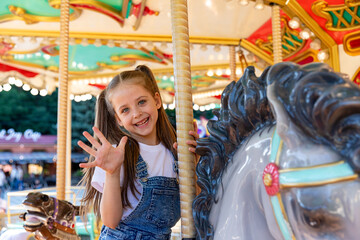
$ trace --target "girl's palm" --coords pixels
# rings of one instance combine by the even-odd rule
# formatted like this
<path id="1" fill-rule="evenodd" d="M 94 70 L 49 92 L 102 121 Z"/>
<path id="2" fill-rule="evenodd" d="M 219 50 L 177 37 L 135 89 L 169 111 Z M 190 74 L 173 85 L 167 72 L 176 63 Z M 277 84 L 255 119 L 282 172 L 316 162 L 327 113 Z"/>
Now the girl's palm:
<path id="1" fill-rule="evenodd" d="M 127 137 L 123 137 L 117 147 L 113 147 L 109 142 L 104 136 L 98 128 L 94 127 L 93 128 L 95 135 L 99 138 L 100 142 L 99 142 L 87 132 L 84 132 L 83 134 L 95 148 L 91 148 L 85 144 L 81 141 L 78 141 L 78 144 L 80 147 L 91 155 L 95 157 L 95 161 L 86 163 L 81 163 L 79 167 L 85 168 L 89 168 L 97 166 L 109 173 L 113 173 L 120 168 L 124 161 L 125 151 L 125 146 L 127 141 Z"/>

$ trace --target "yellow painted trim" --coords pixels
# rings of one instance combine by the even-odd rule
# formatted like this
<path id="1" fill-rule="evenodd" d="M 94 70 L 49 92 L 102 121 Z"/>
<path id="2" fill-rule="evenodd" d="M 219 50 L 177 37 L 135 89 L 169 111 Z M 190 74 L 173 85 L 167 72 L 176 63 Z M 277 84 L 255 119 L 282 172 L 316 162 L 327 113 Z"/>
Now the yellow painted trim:
<path id="1" fill-rule="evenodd" d="M 328 49 L 329 53 L 329 58 L 327 62 L 335 71 L 340 72 L 339 53 L 338 47 L 336 43 L 327 32 L 322 29 L 319 25 L 301 6 L 297 1 L 293 0 L 272 0 L 268 2 L 279 4 L 281 6 L 283 11 L 290 17 L 297 16 L 301 21 L 303 23 L 320 39 L 324 46 Z"/>
<path id="2" fill-rule="evenodd" d="M 60 22 L 60 17 L 50 17 L 27 14 L 25 9 L 11 5 L 9 5 L 9 11 L 13 14 L 10 14 L 4 15 L 0 17 L 0 23 L 8 21 L 17 20 L 21 20 L 25 22 L 27 24 L 32 24 L 40 22 Z M 74 20 L 78 18 L 80 16 L 82 11 L 78 9 L 73 8 L 71 9 L 75 11 L 70 15 L 70 20 Z"/>
<path id="3" fill-rule="evenodd" d="M 97 65 L 103 69 L 107 69 L 116 70 L 127 67 L 132 66 L 135 64 L 135 61 L 133 61 L 127 60 L 128 64 L 124 65 L 110 65 L 103 62 L 97 62 Z"/>
<path id="4" fill-rule="evenodd" d="M 112 15 L 114 15 L 123 21 L 124 22 L 118 22 L 122 27 L 125 20 L 124 19 L 119 11 L 119 10 L 116 9 L 107 4 L 94 0 L 69 0 L 70 6 L 73 6 L 70 4 L 84 4 L 94 6 L 101 9 L 105 12 L 107 12 Z M 61 2 L 61 0 L 49 0 L 49 4 L 53 7 L 56 8 L 59 8 L 56 6 L 60 6 Z M 105 14 L 101 12 L 89 8 L 85 8 L 83 9 L 94 11 L 98 13 Z M 81 7 L 76 7 L 76 9 L 80 10 Z M 107 16 L 109 17 L 111 16 L 104 14 Z M 73 9 L 75 9 L 74 6 Z"/>
<path id="5" fill-rule="evenodd" d="M 111 34 L 101 33 L 79 32 L 70 32 L 69 35 L 70 38 L 79 38 L 79 42 L 83 38 L 92 39 L 115 40 L 139 41 L 143 41 L 164 42 L 172 42 L 172 35 L 152 35 L 130 34 Z M 4 36 L 23 36 L 46 37 L 50 37 L 55 38 L 60 37 L 60 31 L 37 31 L 21 29 L 22 30 L 8 29 L 0 29 L 1 35 Z M 211 37 L 193 36 L 189 38 L 189 42 L 196 44 L 209 44 L 216 45 L 214 44 L 225 45 L 232 45 L 237 46 L 239 42 L 239 39 L 233 38 L 219 38 Z"/>
<path id="6" fill-rule="evenodd" d="M 354 175 L 328 180 L 316 182 L 307 183 L 303 183 L 285 184 L 280 184 L 280 187 L 281 189 L 286 188 L 292 188 L 296 187 L 298 188 L 307 187 L 311 187 L 322 186 L 328 184 L 338 183 L 339 182 L 350 181 L 354 180 L 358 178 L 358 176 L 359 175 L 355 174 Z"/>
<path id="7" fill-rule="evenodd" d="M 352 78 L 352 82 L 355 82 L 357 84 L 360 84 L 360 82 L 358 83 L 356 81 L 356 77 L 360 72 L 360 66 L 356 71 Z"/>
<path id="8" fill-rule="evenodd" d="M 305 59 L 310 56 L 313 57 L 314 61 L 315 62 L 319 62 L 319 61 L 317 57 L 317 51 L 312 49 L 309 49 L 307 50 L 301 54 L 291 59 L 291 62 L 296 62 L 296 63 L 301 61 Z"/>
<path id="9" fill-rule="evenodd" d="M 350 0 L 345 0 L 343 5 L 335 5 L 329 6 L 327 1 L 322 0 L 318 0 L 313 3 L 311 8 L 314 13 L 319 16 L 326 19 L 327 21 L 325 25 L 326 28 L 332 31 L 346 31 L 356 29 L 360 28 L 359 27 L 360 17 L 357 16 L 354 12 L 350 10 L 350 7 L 355 7 L 355 11 L 357 11 L 359 6 L 360 6 L 360 1 Z M 346 11 L 350 16 L 351 14 L 352 20 L 350 24 L 342 17 L 344 11 Z M 333 12 L 338 18 L 338 22 L 336 27 L 333 24 L 333 18 L 329 12 Z M 355 20 L 359 22 L 356 26 L 355 24 Z M 345 27 L 340 27 L 341 22 Z M 340 10 L 340 13 L 335 12 Z"/>
<path id="10" fill-rule="evenodd" d="M 343 44 L 344 50 L 347 54 L 351 56 L 355 56 L 360 55 L 360 47 L 356 48 L 352 48 L 350 45 L 350 41 L 360 38 L 360 31 L 356 31 L 358 32 L 353 32 L 348 34 L 344 36 L 343 40 Z"/>
<path id="11" fill-rule="evenodd" d="M 257 56 L 262 59 L 269 64 L 272 65 L 274 64 L 272 57 L 264 51 L 257 46 L 253 44 L 249 41 L 245 39 L 241 39 L 240 42 L 240 46 L 253 53 Z"/>

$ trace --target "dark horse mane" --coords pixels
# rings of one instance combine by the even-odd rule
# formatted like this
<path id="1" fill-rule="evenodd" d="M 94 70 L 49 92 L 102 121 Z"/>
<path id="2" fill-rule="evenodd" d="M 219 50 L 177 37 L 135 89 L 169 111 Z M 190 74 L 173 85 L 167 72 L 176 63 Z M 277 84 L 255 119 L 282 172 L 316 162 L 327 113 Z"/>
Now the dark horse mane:
<path id="1" fill-rule="evenodd" d="M 210 134 L 208 138 L 199 139 L 196 151 L 201 157 L 196 169 L 201 192 L 195 199 L 193 203 L 193 213 L 198 239 L 213 239 L 214 230 L 209 221 L 209 216 L 212 205 L 217 202 L 216 195 L 223 174 L 234 153 L 252 135 L 267 126 L 275 125 L 276 121 L 267 97 L 267 86 L 274 84 L 274 93 L 278 101 L 282 103 L 290 119 L 301 132 L 315 143 L 326 145 L 332 148 L 345 158 L 356 172 L 360 172 L 360 88 L 348 80 L 344 75 L 333 72 L 327 65 L 320 63 L 314 63 L 302 66 L 284 61 L 266 69 L 259 78 L 255 75 L 253 67 L 248 67 L 239 81 L 230 83 L 223 92 L 221 100 L 222 108 L 213 112 L 219 119 L 209 121 L 207 127 Z"/>

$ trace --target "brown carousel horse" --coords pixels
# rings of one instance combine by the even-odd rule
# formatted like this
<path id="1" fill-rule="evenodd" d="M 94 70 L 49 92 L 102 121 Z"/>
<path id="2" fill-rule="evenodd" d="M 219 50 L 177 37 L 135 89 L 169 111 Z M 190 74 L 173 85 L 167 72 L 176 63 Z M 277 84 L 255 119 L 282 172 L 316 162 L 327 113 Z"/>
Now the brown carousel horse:
<path id="1" fill-rule="evenodd" d="M 73 240 L 80 240 L 80 237 L 76 234 L 75 227 L 75 216 L 79 215 L 79 207 L 72 205 L 69 201 L 59 200 L 39 192 L 33 192 L 28 194 L 23 204 L 27 211 L 26 213 L 20 215 L 20 218 L 25 221 L 23 226 L 26 231 L 31 232 L 35 232 L 36 239 L 43 240 L 58 240 L 62 239 Z"/>

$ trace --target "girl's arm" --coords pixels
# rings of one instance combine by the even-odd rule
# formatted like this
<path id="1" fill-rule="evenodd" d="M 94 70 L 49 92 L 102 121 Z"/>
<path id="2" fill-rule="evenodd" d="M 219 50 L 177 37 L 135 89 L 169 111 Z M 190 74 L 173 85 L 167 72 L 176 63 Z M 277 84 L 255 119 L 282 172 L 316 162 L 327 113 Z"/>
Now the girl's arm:
<path id="1" fill-rule="evenodd" d="M 123 211 L 120 183 L 120 170 L 125 158 L 125 146 L 127 141 L 127 137 L 123 137 L 117 147 L 113 147 L 107 140 L 98 128 L 93 127 L 94 133 L 99 138 L 99 142 L 87 132 L 82 133 L 89 141 L 92 144 L 93 148 L 91 148 L 81 141 L 78 141 L 78 145 L 88 153 L 95 157 L 95 161 L 86 163 L 81 163 L 80 166 L 84 168 L 99 167 L 106 171 L 104 188 L 100 206 L 100 212 L 102 221 L 107 227 L 114 228 L 118 225 L 122 217 Z"/>
<path id="2" fill-rule="evenodd" d="M 122 217 L 123 211 L 122 201 L 121 197 L 120 178 L 120 169 L 114 172 L 113 174 L 107 173 L 106 174 L 104 187 L 101 201 L 100 206 L 100 212 L 102 221 L 104 225 L 110 228 L 115 229 L 119 223 Z"/>

